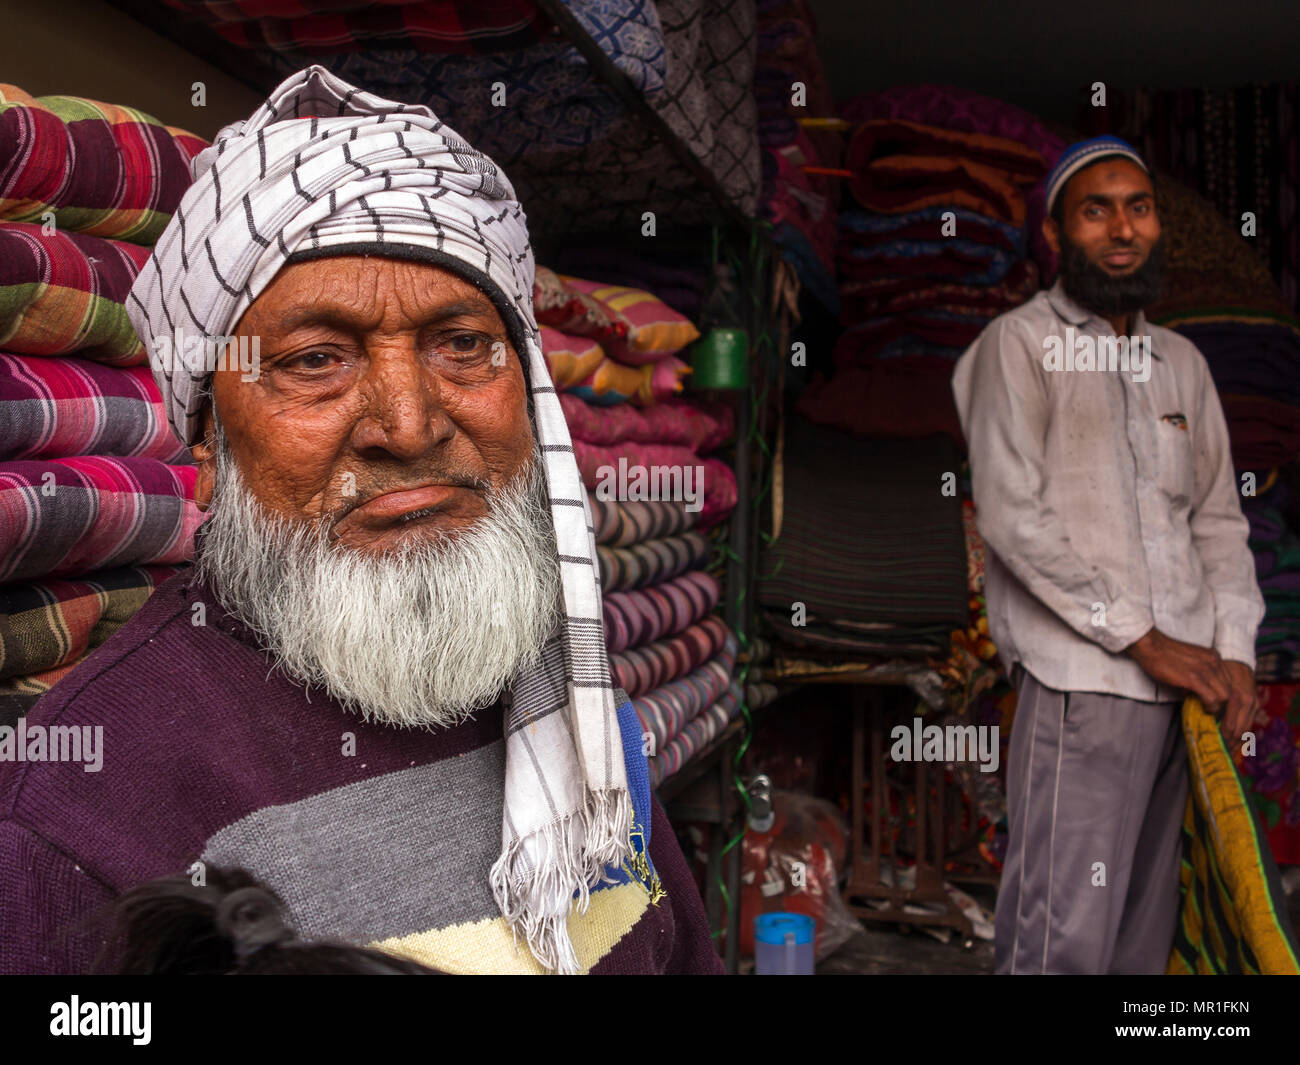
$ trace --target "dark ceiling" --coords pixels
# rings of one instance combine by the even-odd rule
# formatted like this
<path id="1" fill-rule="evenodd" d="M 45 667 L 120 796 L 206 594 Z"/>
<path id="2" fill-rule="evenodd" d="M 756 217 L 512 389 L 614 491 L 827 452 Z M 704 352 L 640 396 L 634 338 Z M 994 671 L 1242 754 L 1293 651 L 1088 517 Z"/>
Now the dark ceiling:
<path id="1" fill-rule="evenodd" d="M 895 84 L 932 81 L 954 84 L 1014 102 L 1057 122 L 1074 123 L 1084 87 L 1098 80 L 1122 89 L 1144 85 L 1163 88 L 1237 85 L 1300 79 L 1300 4 L 1293 0 L 1270 3 L 1215 0 L 1107 0 L 1066 4 L 1031 3 L 1026 0 L 984 0 L 980 2 L 874 3 L 863 0 L 809 0 L 817 18 L 820 51 L 837 99 Z"/>

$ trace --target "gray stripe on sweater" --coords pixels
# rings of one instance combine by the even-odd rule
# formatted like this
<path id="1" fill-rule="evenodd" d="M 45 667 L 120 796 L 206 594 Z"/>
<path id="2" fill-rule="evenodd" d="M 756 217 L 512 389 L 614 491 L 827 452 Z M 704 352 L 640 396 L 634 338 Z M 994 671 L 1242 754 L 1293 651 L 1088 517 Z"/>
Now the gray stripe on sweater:
<path id="1" fill-rule="evenodd" d="M 504 742 L 498 741 L 463 755 L 360 781 L 289 804 L 261 809 L 222 829 L 209 840 L 201 858 L 207 864 L 243 867 L 269 884 L 287 904 L 294 927 L 303 938 L 331 937 L 361 943 L 500 915 L 487 883 L 490 866 L 500 854 L 504 787 Z"/>

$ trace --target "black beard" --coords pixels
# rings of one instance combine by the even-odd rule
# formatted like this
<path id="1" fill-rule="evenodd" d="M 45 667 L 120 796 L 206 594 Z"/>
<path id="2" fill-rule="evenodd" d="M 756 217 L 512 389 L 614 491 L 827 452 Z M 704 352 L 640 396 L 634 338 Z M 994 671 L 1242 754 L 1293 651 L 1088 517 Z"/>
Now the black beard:
<path id="1" fill-rule="evenodd" d="M 1126 315 L 1145 308 L 1160 296 L 1164 272 L 1164 241 L 1163 236 L 1153 245 L 1145 262 L 1133 272 L 1116 276 L 1090 261 L 1083 249 L 1061 234 L 1062 250 L 1059 269 L 1063 290 L 1079 305 L 1101 316 Z"/>

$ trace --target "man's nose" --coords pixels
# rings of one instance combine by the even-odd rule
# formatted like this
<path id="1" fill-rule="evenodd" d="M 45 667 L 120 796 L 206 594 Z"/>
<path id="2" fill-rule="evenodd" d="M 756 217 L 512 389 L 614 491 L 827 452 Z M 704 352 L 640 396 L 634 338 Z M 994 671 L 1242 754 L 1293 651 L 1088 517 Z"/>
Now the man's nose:
<path id="1" fill-rule="evenodd" d="M 1131 242 L 1135 236 L 1135 230 L 1127 211 L 1121 209 L 1113 214 L 1109 237 L 1114 241 L 1126 243 Z"/>
<path id="2" fill-rule="evenodd" d="M 423 457 L 455 435 L 455 424 L 442 402 L 442 382 L 413 345 L 396 344 L 370 350 L 367 373 L 361 385 L 365 398 L 365 407 L 354 428 L 353 443 L 358 450 L 382 450 L 401 461 L 413 461 Z"/>

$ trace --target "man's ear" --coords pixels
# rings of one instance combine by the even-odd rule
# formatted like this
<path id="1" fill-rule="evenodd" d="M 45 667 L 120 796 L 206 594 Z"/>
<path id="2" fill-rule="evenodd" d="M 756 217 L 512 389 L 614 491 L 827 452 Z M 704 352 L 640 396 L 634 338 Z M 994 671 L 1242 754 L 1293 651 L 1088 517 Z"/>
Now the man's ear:
<path id="1" fill-rule="evenodd" d="M 1061 250 L 1060 235 L 1060 229 L 1056 222 L 1052 217 L 1048 216 L 1042 221 L 1042 233 L 1048 245 L 1054 254 L 1059 255 Z"/>
<path id="2" fill-rule="evenodd" d="M 210 505 L 214 490 L 216 458 L 213 406 L 210 402 L 203 411 L 201 423 L 201 441 L 190 448 L 193 457 L 197 465 L 197 473 L 195 485 L 195 502 L 200 511 L 206 511 Z"/>

